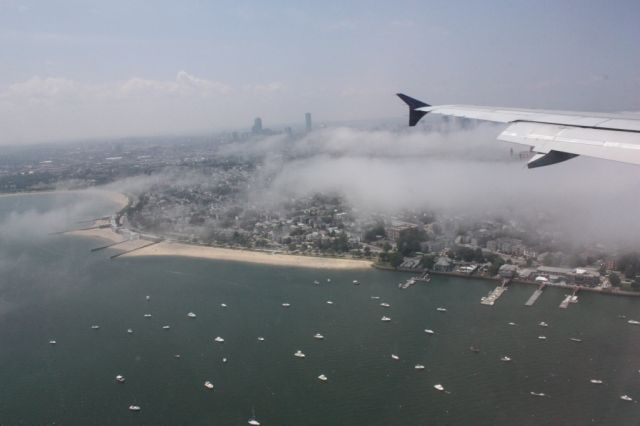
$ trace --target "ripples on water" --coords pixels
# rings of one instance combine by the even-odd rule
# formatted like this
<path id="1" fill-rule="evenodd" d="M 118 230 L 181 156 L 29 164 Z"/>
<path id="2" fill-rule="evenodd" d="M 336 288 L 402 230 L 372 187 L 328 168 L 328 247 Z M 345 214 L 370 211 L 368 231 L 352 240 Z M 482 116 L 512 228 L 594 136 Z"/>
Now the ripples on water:
<path id="1" fill-rule="evenodd" d="M 566 310 L 556 308 L 565 293 L 548 288 L 533 308 L 522 306 L 534 288 L 513 285 L 492 308 L 478 302 L 493 287 L 493 283 L 438 277 L 403 291 L 395 285 L 408 276 L 381 271 L 333 272 L 173 258 L 144 258 L 109 260 L 110 251 L 89 253 L 96 241 L 62 236 L 49 236 L 39 239 L 0 241 L 0 366 L 0 422 L 8 424 L 246 424 L 253 407 L 263 425 L 532 424 L 633 424 L 640 416 L 638 404 L 618 400 L 623 393 L 640 400 L 640 327 L 629 326 L 618 314 L 639 317 L 637 300 L 585 294 Z M 30 207 L 25 199 L 17 206 L 0 199 L 0 216 Z M 139 414 L 126 410 L 131 403 L 143 407 Z M 432 389 L 435 383 L 442 383 L 449 395 Z M 118 386 L 113 379 L 123 373 L 127 383 Z M 216 390 L 206 391 L 203 381 L 212 380 Z M 307 355 L 304 360 L 292 356 L 298 348 Z M 547 398 L 532 397 L 530 391 L 547 393 Z M 604 385 L 589 384 L 591 378 L 603 379 Z M 325 384 L 316 379 L 321 372 L 329 378 Z M 379 321 L 383 314 L 392 317 L 390 324 Z M 36 202 L 43 212 L 48 205 L 41 199 Z M 582 343 L 570 342 L 568 337 L 581 337 Z M 225 343 L 214 343 L 215 336 L 223 336 Z M 317 331 L 325 336 L 323 340 L 312 338 Z M 446 313 L 436 312 L 438 305 L 448 308 Z M 425 365 L 425 371 L 414 370 L 417 363 Z M 546 329 L 537 325 L 541 320 L 550 324 Z M 425 334 L 424 328 L 434 329 L 435 335 Z M 380 307 L 380 301 L 392 304 L 390 308 Z M 476 354 L 468 349 L 473 345 L 481 350 Z M 548 336 L 546 342 L 536 339 L 541 334 Z M 498 360 L 509 354 L 511 363 Z M 186 318 L 191 310 L 198 318 Z"/>

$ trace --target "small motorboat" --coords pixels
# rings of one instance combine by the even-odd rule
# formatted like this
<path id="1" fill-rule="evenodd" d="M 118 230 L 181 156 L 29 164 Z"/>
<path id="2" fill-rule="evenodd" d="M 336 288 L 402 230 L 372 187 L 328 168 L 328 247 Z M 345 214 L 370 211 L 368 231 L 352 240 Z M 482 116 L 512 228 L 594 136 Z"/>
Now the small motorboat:
<path id="1" fill-rule="evenodd" d="M 150 299 L 151 299 L 149 295 L 148 295 L 145 297 L 148 302 Z"/>
<path id="2" fill-rule="evenodd" d="M 328 379 L 326 375 L 322 374 L 318 376 L 318 379 L 321 381 L 326 382 Z"/>
<path id="3" fill-rule="evenodd" d="M 331 279 L 329 278 L 326 279 L 327 282 L 331 282 Z"/>
<path id="4" fill-rule="evenodd" d="M 228 361 L 229 360 L 225 357 L 222 358 L 222 363 L 227 363 Z"/>
<path id="5" fill-rule="evenodd" d="M 548 324 L 546 322 L 542 321 L 538 324 L 538 325 L 542 327 L 548 327 Z"/>
<path id="6" fill-rule="evenodd" d="M 152 314 L 144 314 L 144 318 L 151 318 L 152 316 Z"/>
<path id="7" fill-rule="evenodd" d="M 50 339 L 49 344 L 54 345 L 58 344 L 57 343 L 56 340 L 51 340 Z"/>
<path id="8" fill-rule="evenodd" d="M 324 336 L 322 334 L 318 333 L 317 332 L 314 336 L 315 339 L 319 339 L 320 340 L 324 339 Z"/>
<path id="9" fill-rule="evenodd" d="M 131 411 L 137 412 L 141 411 L 141 407 L 136 405 L 131 405 L 127 408 Z"/>
<path id="10" fill-rule="evenodd" d="M 506 362 L 510 362 L 511 360 L 512 359 L 508 356 L 502 356 L 500 359 L 501 361 Z"/>
<path id="11" fill-rule="evenodd" d="M 222 302 L 220 306 L 223 308 L 226 308 L 227 306 L 227 304 L 223 303 Z"/>
<path id="12" fill-rule="evenodd" d="M 359 285 L 360 284 L 358 280 L 354 280 L 352 281 L 354 285 Z"/>
<path id="13" fill-rule="evenodd" d="M 517 324 L 514 322 L 509 322 L 508 325 L 512 326 L 516 326 Z"/>
<path id="14" fill-rule="evenodd" d="M 620 395 L 620 399 L 626 401 L 633 401 L 633 399 L 627 395 L 626 394 L 621 396 Z"/>
<path id="15" fill-rule="evenodd" d="M 128 335 L 129 334 L 133 334 L 133 330 L 130 328 L 128 329 L 127 330 Z"/>
<path id="16" fill-rule="evenodd" d="M 629 324 L 636 325 L 640 325 L 640 321 L 634 320 L 629 320 L 627 321 Z"/>
<path id="17" fill-rule="evenodd" d="M 285 303 L 287 302 L 283 303 L 282 302 L 282 307 L 289 307 L 291 306 L 290 303 Z"/>
<path id="18" fill-rule="evenodd" d="M 181 358 L 181 355 L 180 354 L 176 354 L 175 353 L 174 358 L 179 359 Z"/>
<path id="19" fill-rule="evenodd" d="M 92 324 L 91 329 L 95 329 L 94 330 L 101 328 L 100 327 L 99 325 L 93 325 Z"/>
<path id="20" fill-rule="evenodd" d="M 124 376 L 120 375 L 118 375 L 115 377 L 115 381 L 118 383 L 125 383 L 125 379 Z"/>
<path id="21" fill-rule="evenodd" d="M 219 336 L 218 335 L 215 339 L 214 337 L 214 341 L 219 343 L 223 343 L 224 342 L 224 338 L 223 338 Z"/>
<path id="22" fill-rule="evenodd" d="M 444 391 L 444 387 L 440 384 L 436 384 L 435 386 L 434 384 L 434 388 L 439 391 Z"/>
<path id="23" fill-rule="evenodd" d="M 214 387 L 214 385 L 209 381 L 205 381 L 204 383 L 204 387 L 208 389 L 213 389 Z"/>
<path id="24" fill-rule="evenodd" d="M 254 418 L 252 418 L 248 420 L 248 424 L 252 426 L 259 426 L 262 424 L 259 421 Z"/>
<path id="25" fill-rule="evenodd" d="M 469 350 L 475 353 L 479 353 L 480 351 L 477 347 L 473 346 L 470 346 Z"/>
<path id="26" fill-rule="evenodd" d="M 421 364 L 416 364 L 414 367 L 414 369 L 419 370 L 424 370 L 425 368 L 425 366 Z"/>
<path id="27" fill-rule="evenodd" d="M 447 309 L 443 307 L 439 307 L 435 309 L 438 311 L 441 312 L 447 312 Z"/>
<path id="28" fill-rule="evenodd" d="M 330 300 L 327 300 L 326 303 L 330 305 L 332 305 L 334 302 Z"/>
<path id="29" fill-rule="evenodd" d="M 306 356 L 301 350 L 297 350 L 294 354 L 295 357 L 301 358 L 305 358 Z"/>
<path id="30" fill-rule="evenodd" d="M 425 329 L 424 332 L 431 335 L 434 334 L 434 331 L 430 329 Z"/>
<path id="31" fill-rule="evenodd" d="M 260 336 L 256 339 L 259 341 L 264 341 L 265 339 L 264 337 Z"/>
<path id="32" fill-rule="evenodd" d="M 391 321 L 391 318 L 386 316 L 384 316 L 380 319 L 382 320 L 380 321 L 387 322 Z"/>
<path id="33" fill-rule="evenodd" d="M 190 318 L 196 318 L 196 314 L 194 312 L 190 312 L 186 315 Z"/>
<path id="34" fill-rule="evenodd" d="M 396 354 L 391 354 L 391 358 L 395 360 L 399 360 L 399 356 Z"/>
<path id="35" fill-rule="evenodd" d="M 314 283 L 313 281 L 314 285 L 318 285 L 321 283 L 319 281 L 315 280 L 314 279 Z"/>
<path id="36" fill-rule="evenodd" d="M 603 384 L 603 381 L 598 379 L 590 379 L 590 383 L 595 384 Z"/>
<path id="37" fill-rule="evenodd" d="M 165 325 L 161 328 L 166 330 L 170 329 L 170 326 L 169 325 Z"/>
<path id="38" fill-rule="evenodd" d="M 379 306 L 386 307 L 390 307 L 391 305 L 389 303 L 383 302 L 379 304 L 381 305 Z"/>
<path id="39" fill-rule="evenodd" d="M 568 339 L 571 341 L 576 342 L 582 342 L 582 339 L 573 337 L 572 337 Z"/>
<path id="40" fill-rule="evenodd" d="M 538 397 L 544 397 L 547 395 L 544 393 L 539 393 L 531 391 L 530 394 L 530 395 Z"/>
<path id="41" fill-rule="evenodd" d="M 546 336 L 542 335 L 541 335 L 537 337 L 539 338 L 537 339 L 542 340 L 546 340 Z"/>
<path id="42" fill-rule="evenodd" d="M 380 296 L 371 296 L 370 298 L 373 300 L 379 300 L 380 298 Z"/>

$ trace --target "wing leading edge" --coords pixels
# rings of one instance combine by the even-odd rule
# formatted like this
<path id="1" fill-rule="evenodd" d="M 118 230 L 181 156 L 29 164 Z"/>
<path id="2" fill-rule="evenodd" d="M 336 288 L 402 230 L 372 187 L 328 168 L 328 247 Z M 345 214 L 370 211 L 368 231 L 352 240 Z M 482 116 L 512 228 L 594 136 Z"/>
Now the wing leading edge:
<path id="1" fill-rule="evenodd" d="M 597 114 L 573 112 L 534 110 L 457 105 L 432 106 L 402 94 L 397 95 L 410 107 L 410 126 L 415 126 L 424 115 L 431 113 L 510 124 L 497 138 L 501 140 L 531 146 L 536 155 L 529 161 L 528 167 L 533 168 L 558 163 L 581 155 L 640 165 L 640 118 L 618 114 Z"/>

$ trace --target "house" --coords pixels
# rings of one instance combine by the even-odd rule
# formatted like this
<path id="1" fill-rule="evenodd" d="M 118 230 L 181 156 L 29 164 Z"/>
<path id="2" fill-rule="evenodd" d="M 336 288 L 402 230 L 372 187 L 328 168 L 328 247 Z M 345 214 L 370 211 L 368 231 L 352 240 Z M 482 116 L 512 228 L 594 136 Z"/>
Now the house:
<path id="1" fill-rule="evenodd" d="M 433 271 L 438 272 L 451 272 L 453 269 L 453 264 L 451 260 L 449 258 L 445 257 L 439 257 L 435 263 L 433 267 Z"/>

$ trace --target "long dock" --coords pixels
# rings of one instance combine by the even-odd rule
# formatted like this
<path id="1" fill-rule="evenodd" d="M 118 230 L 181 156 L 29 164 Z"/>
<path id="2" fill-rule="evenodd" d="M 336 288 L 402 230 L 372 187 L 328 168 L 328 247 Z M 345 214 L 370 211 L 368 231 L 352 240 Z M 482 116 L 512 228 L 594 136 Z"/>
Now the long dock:
<path id="1" fill-rule="evenodd" d="M 159 243 L 161 241 L 154 241 L 147 244 L 143 245 L 139 247 L 129 250 L 110 256 L 111 261 L 112 260 L 123 255 L 142 249 Z"/>
<path id="2" fill-rule="evenodd" d="M 570 303 L 577 303 L 577 298 L 576 293 L 578 292 L 578 288 L 576 286 L 573 291 L 571 295 L 566 295 L 562 302 L 560 303 L 559 308 L 563 309 L 567 309 Z"/>
<path id="3" fill-rule="evenodd" d="M 533 306 L 534 304 L 541 295 L 546 284 L 541 284 L 534 292 L 529 299 L 525 302 L 525 306 Z"/>
<path id="4" fill-rule="evenodd" d="M 496 300 L 506 291 L 506 287 L 504 286 L 498 286 L 491 292 L 490 292 L 488 296 L 482 298 L 481 300 L 481 304 L 491 306 L 493 306 Z"/>

